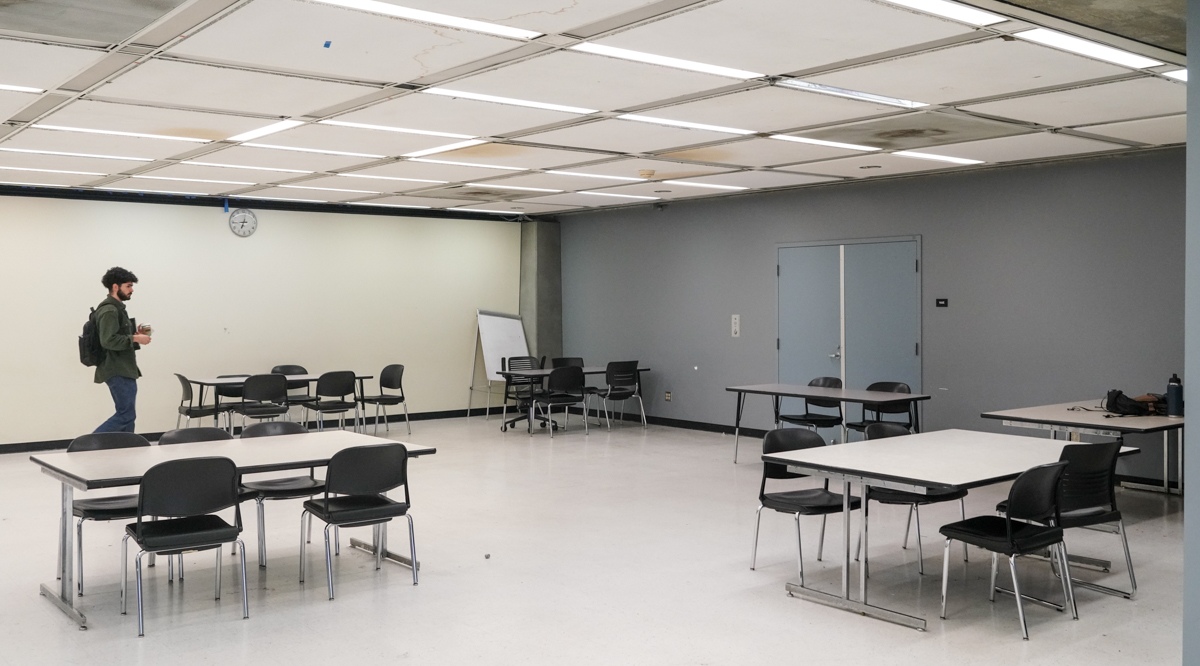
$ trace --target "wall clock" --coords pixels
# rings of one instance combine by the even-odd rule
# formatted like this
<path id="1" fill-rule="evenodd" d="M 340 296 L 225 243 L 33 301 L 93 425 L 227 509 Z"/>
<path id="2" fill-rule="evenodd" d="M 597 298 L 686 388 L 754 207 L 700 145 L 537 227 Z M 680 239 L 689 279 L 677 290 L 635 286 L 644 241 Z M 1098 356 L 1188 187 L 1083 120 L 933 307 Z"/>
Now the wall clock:
<path id="1" fill-rule="evenodd" d="M 256 216 L 250 209 L 236 209 L 230 214 L 229 221 L 229 225 L 232 232 L 236 235 L 242 237 L 248 237 L 256 231 L 258 222 Z"/>

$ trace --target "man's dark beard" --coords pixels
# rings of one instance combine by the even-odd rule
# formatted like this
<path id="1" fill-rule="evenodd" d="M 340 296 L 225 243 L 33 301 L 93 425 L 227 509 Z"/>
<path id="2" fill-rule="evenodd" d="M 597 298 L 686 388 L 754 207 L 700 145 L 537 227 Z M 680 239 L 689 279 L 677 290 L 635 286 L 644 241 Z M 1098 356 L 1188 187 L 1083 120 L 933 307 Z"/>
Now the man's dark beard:
<path id="1" fill-rule="evenodd" d="M 120 290 L 117 290 L 116 294 L 117 298 L 121 301 L 126 301 L 131 300 L 132 294 L 127 294 Z"/>

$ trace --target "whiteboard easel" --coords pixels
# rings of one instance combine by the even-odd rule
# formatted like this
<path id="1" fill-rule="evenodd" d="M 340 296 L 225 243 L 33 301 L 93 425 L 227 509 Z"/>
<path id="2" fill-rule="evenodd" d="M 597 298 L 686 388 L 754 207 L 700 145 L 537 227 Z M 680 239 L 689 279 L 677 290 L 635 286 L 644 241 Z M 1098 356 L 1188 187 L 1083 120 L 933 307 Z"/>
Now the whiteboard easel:
<path id="1" fill-rule="evenodd" d="M 520 356 L 530 356 L 521 316 L 482 310 L 477 310 L 477 331 L 468 399 L 467 417 L 470 417 L 474 391 L 480 390 L 488 392 L 488 405 L 486 413 L 490 419 L 491 385 L 493 381 L 504 381 L 504 377 L 497 373 L 502 370 L 503 359 Z M 481 387 L 475 387 L 474 382 L 481 347 L 482 347 L 485 367 L 485 384 Z"/>

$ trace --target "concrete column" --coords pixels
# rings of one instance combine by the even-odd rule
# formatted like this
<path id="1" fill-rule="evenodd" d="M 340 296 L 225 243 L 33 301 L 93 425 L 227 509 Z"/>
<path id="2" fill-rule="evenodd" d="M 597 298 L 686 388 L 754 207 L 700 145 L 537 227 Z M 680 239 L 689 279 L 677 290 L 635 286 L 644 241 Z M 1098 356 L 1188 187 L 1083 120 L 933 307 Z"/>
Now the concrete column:
<path id="1" fill-rule="evenodd" d="M 535 220 L 522 223 L 521 244 L 520 301 L 519 313 L 522 317 L 531 355 L 539 357 L 545 356 L 549 359 L 562 356 L 562 305 L 560 228 L 557 222 Z"/>
<path id="2" fill-rule="evenodd" d="M 1200 81 L 1195 87 L 1188 85 L 1188 107 L 1192 112 L 1187 115 L 1186 198 L 1185 284 L 1185 403 L 1188 416 L 1194 417 L 1200 414 L 1200 149 L 1194 144 L 1200 139 Z M 1196 445 L 1200 429 L 1194 429 L 1185 433 L 1185 447 L 1191 445 L 1191 450 L 1185 453 L 1185 480 L 1184 521 L 1185 525 L 1184 564 L 1183 664 L 1200 664 L 1200 634 L 1189 630 L 1200 625 L 1200 496 L 1195 485 L 1200 479 L 1200 449 Z M 1187 0 L 1187 44 L 1189 53 L 1200 53 L 1200 0 Z"/>

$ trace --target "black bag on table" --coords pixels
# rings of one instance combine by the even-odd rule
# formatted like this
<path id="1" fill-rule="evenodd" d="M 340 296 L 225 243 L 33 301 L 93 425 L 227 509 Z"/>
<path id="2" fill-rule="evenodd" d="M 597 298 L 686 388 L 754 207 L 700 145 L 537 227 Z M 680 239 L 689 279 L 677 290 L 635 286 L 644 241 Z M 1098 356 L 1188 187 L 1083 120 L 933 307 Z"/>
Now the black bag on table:
<path id="1" fill-rule="evenodd" d="M 1107 394 L 1102 406 L 1107 412 L 1123 416 L 1145 416 L 1153 414 L 1150 404 L 1138 401 L 1129 397 L 1119 390 L 1110 390 Z"/>

